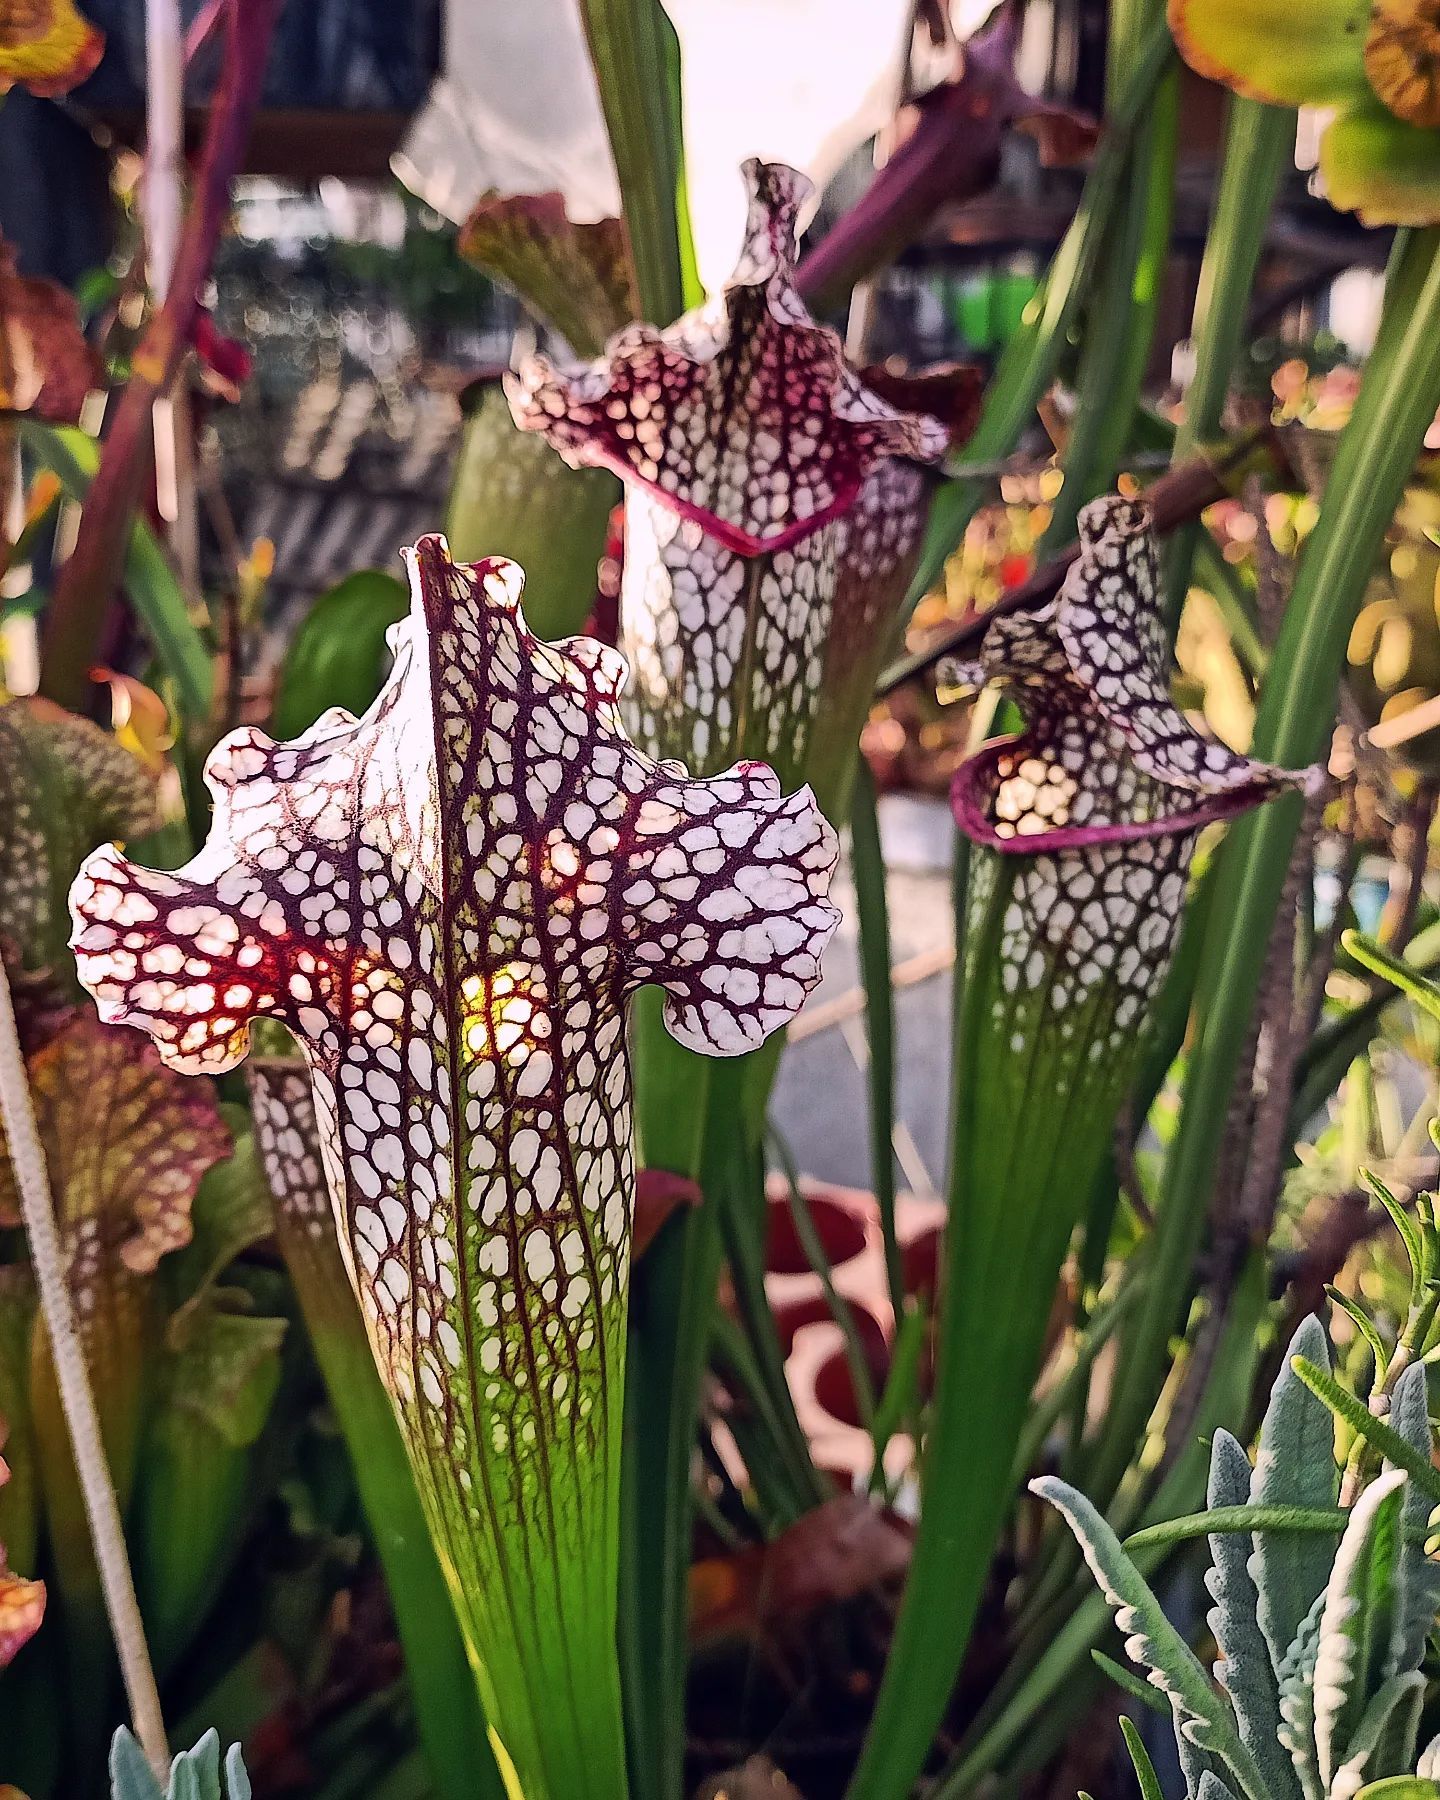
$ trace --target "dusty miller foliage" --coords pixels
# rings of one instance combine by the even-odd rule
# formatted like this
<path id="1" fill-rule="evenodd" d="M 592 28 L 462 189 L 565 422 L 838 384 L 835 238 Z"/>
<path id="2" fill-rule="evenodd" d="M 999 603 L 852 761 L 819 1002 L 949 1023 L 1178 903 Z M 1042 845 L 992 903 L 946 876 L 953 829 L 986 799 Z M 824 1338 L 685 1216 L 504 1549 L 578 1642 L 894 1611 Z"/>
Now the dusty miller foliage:
<path id="1" fill-rule="evenodd" d="M 1418 1749 L 1424 1681 L 1420 1666 L 1440 1602 L 1440 1569 L 1425 1553 L 1430 1500 L 1417 1482 L 1388 1461 L 1345 1512 L 1339 1511 L 1332 1412 L 1295 1371 L 1297 1359 L 1329 1372 L 1329 1343 L 1318 1319 L 1300 1326 L 1272 1392 L 1253 1464 L 1236 1438 L 1220 1430 L 1213 1441 L 1207 1501 L 1210 1511 L 1265 1506 L 1275 1525 L 1210 1532 L 1209 1623 L 1217 1648 L 1212 1674 L 1168 1619 L 1140 1570 L 1104 1519 L 1077 1490 L 1055 1477 L 1038 1479 L 1031 1488 L 1062 1511 L 1115 1615 L 1129 1656 L 1169 1704 L 1187 1800 L 1351 1800 L 1381 1780 L 1413 1776 L 1408 1794 L 1440 1794 L 1440 1736 Z M 1395 1383 L 1388 1421 L 1393 1431 L 1429 1466 L 1433 1449 L 1424 1364 L 1416 1362 Z M 1125 1733 L 1146 1800 L 1159 1800 L 1159 1782 L 1135 1730 Z"/>
<path id="2" fill-rule="evenodd" d="M 208 1731 L 194 1748 L 173 1758 L 167 1789 L 163 1792 L 136 1740 L 123 1726 L 115 1735 L 110 1754 L 111 1800 L 251 1800 L 252 1791 L 238 1745 L 232 1745 L 224 1759 L 223 1774 L 219 1738 L 214 1730 Z"/>

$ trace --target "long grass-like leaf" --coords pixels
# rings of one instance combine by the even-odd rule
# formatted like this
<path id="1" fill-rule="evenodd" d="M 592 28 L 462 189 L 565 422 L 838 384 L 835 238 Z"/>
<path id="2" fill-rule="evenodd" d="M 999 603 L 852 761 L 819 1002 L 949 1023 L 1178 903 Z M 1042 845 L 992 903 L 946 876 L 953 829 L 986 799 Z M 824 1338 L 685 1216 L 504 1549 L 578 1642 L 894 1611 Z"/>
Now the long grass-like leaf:
<path id="1" fill-rule="evenodd" d="M 889 1294 L 897 1323 L 904 1311 L 904 1286 L 896 1227 L 894 1160 L 895 1094 L 894 1009 L 891 979 L 891 948 L 884 862 L 879 831 L 874 778 L 863 754 L 858 758 L 851 802 L 851 867 L 855 890 L 861 977 L 864 986 L 872 1181 L 880 1219 Z"/>
<path id="2" fill-rule="evenodd" d="M 1078 515 L 1084 503 L 1112 487 L 1135 413 L 1149 353 L 1169 251 L 1178 122 L 1179 73 L 1173 66 L 1166 71 L 1136 131 L 1127 170 L 1129 181 L 1124 205 L 1111 222 L 1108 248 L 1093 292 L 1082 338 L 1075 413 L 1061 461 L 1065 480 L 1036 553 L 1042 562 L 1072 540 Z"/>
<path id="3" fill-rule="evenodd" d="M 1137 1778 L 1142 1800 L 1163 1800 L 1163 1794 L 1157 1774 L 1138 1730 L 1130 1719 L 1122 1715 L 1120 1721 L 1121 1731 Z"/>
<path id="4" fill-rule="evenodd" d="M 643 316 L 657 325 L 666 325 L 699 298 L 684 189 L 678 41 L 660 0 L 581 0 L 580 6 L 620 184 L 623 214 Z"/>
<path id="5" fill-rule="evenodd" d="M 1219 161 L 1215 202 L 1197 286 L 1192 332 L 1196 361 L 1174 445 L 1174 460 L 1182 461 L 1219 433 L 1231 376 L 1240 352 L 1251 293 L 1279 181 L 1292 159 L 1295 125 L 1293 112 L 1234 95 L 1229 99 L 1225 141 Z M 1180 525 L 1166 553 L 1165 575 L 1173 626 L 1183 606 L 1196 547 L 1205 535 L 1205 527 L 1198 521 Z"/>
<path id="6" fill-rule="evenodd" d="M 632 1274 L 621 1512 L 619 1642 L 632 1790 L 639 1800 L 666 1800 L 676 1789 L 684 1766 L 687 1578 L 692 1535 L 690 1472 L 722 1255 L 717 1185 L 739 1178 L 732 1159 L 741 1151 L 732 1129 L 729 1140 L 706 1137 L 707 1119 L 734 1119 L 740 1104 L 740 1075 L 669 1042 L 662 1024 L 660 995 L 640 994 L 631 1017 L 641 1164 L 701 1179 L 708 1203 L 672 1214 Z"/>
<path id="7" fill-rule="evenodd" d="M 1085 298 L 1123 174 L 1129 138 L 1174 52 L 1163 16 L 1152 22 L 1139 46 L 1088 177 L 1075 217 L 1055 252 L 1041 289 L 1027 307 L 1020 328 L 1007 344 L 989 386 L 981 419 L 966 447 L 966 458 L 982 462 L 1009 455 L 1030 420 L 1064 353 L 1068 333 Z M 908 598 L 913 606 L 936 582 L 988 490 L 974 478 L 947 483 L 934 499 L 926 536 Z"/>
<path id="8" fill-rule="evenodd" d="M 1405 240 L 1389 284 L 1382 327 L 1367 366 L 1360 396 L 1341 439 L 1315 532 L 1308 538 L 1257 716 L 1254 752 L 1289 767 L 1310 762 L 1329 738 L 1336 686 L 1351 622 L 1426 430 L 1440 404 L 1440 230 L 1426 229 Z M 1165 1192 L 1151 1253 L 1152 1277 L 1144 1304 L 1126 1331 L 1110 1413 L 1111 1426 L 1123 1440 L 1140 1434 L 1168 1366 L 1168 1342 L 1182 1311 L 1207 1213 L 1225 1119 L 1301 814 L 1299 799 L 1285 797 L 1233 826 L 1222 849 L 1218 888 L 1197 991 L 1197 1011 L 1179 1129 L 1167 1160 Z"/>

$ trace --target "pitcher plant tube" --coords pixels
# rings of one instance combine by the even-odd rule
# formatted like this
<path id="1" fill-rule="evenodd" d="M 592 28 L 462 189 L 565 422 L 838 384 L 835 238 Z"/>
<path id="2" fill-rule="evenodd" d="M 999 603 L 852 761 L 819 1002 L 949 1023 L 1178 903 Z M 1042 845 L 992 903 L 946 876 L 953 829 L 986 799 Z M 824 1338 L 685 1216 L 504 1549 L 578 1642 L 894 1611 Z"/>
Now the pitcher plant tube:
<path id="1" fill-rule="evenodd" d="M 1080 555 L 1049 605 L 995 619 L 961 678 L 971 685 L 1002 683 L 1026 718 L 1020 735 L 990 742 L 958 769 L 951 804 L 971 852 L 956 1049 L 954 1152 L 937 1396 L 923 1475 L 925 1499 L 909 1585 L 855 1796 L 895 1792 L 918 1773 L 960 1663 L 996 1539 L 1010 1505 L 1015 1448 L 1034 1382 L 1062 1258 L 1105 1149 L 1143 1042 L 1150 1004 L 1169 962 L 1180 920 L 1190 860 L 1201 828 L 1319 777 L 1261 765 L 1201 736 L 1170 701 L 1155 551 L 1146 508 L 1136 502 L 1106 497 L 1080 512 Z"/>
<path id="2" fill-rule="evenodd" d="M 333 711 L 289 746 L 244 729 L 222 741 L 206 765 L 216 822 L 200 855 L 174 874 L 142 869 L 106 848 L 87 859 L 72 893 L 78 971 L 106 1019 L 147 1029 L 175 1068 L 215 1073 L 244 1057 L 253 1020 L 273 1017 L 297 1035 L 310 1061 L 331 1197 L 377 1363 L 395 1404 L 478 1676 L 503 1774 L 525 1800 L 625 1794 L 615 1637 L 619 1441 L 633 1168 L 625 999 L 645 982 L 661 986 L 669 1030 L 691 1049 L 728 1056 L 751 1049 L 792 1016 L 819 975 L 819 953 L 839 918 L 826 898 L 838 842 L 807 791 L 783 798 L 775 775 L 750 762 L 705 781 L 637 752 L 619 722 L 624 659 L 589 639 L 541 644 L 520 614 L 521 571 L 502 560 L 459 566 L 435 536 L 409 551 L 413 611 L 395 632 L 393 676 L 363 720 Z"/>
<path id="3" fill-rule="evenodd" d="M 708 772 L 744 755 L 764 756 L 787 779 L 825 779 L 807 760 L 820 697 L 837 680 L 834 665 L 869 649 L 874 633 L 841 620 L 840 609 L 864 611 L 857 584 L 874 582 L 880 557 L 891 567 L 917 550 L 920 526 L 879 537 L 871 522 L 852 533 L 847 522 L 868 482 L 894 459 L 934 465 L 950 443 L 951 430 L 939 419 L 895 405 L 848 367 L 836 333 L 813 322 L 794 286 L 796 220 L 811 184 L 790 167 L 751 160 L 743 166 L 751 200 L 744 247 L 731 280 L 720 294 L 664 331 L 637 323 L 612 338 L 604 355 L 589 366 L 560 370 L 541 356 L 528 358 L 511 384 L 511 405 L 522 428 L 540 431 L 571 464 L 611 467 L 625 483 L 626 546 L 621 599 L 621 643 L 632 664 L 631 726 L 637 740 L 656 755 L 675 755 Z M 846 578 L 846 545 L 856 552 Z"/>

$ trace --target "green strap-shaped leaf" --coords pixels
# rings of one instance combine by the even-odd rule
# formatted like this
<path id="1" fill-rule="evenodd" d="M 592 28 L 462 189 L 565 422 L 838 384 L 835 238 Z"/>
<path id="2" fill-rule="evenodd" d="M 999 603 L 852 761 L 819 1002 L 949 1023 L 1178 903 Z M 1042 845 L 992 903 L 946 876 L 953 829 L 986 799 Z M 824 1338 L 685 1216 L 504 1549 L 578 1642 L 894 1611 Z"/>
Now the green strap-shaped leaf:
<path id="1" fill-rule="evenodd" d="M 1405 1475 L 1397 1469 L 1379 1477 L 1356 1502 L 1332 1569 L 1321 1616 L 1315 1675 L 1315 1736 L 1320 1776 L 1327 1790 L 1350 1749 L 1370 1701 L 1393 1671 L 1399 1618 L 1399 1567 Z"/>
<path id="2" fill-rule="evenodd" d="M 1128 1717 L 1122 1715 L 1119 1722 L 1121 1730 L 1140 1788 L 1141 1800 L 1164 1800 L 1159 1780 L 1138 1729 Z"/>
<path id="3" fill-rule="evenodd" d="M 1357 962 L 1390 982 L 1433 1017 L 1440 1019 L 1440 986 L 1424 977 L 1408 963 L 1394 955 L 1373 939 L 1351 929 L 1342 934 L 1342 946 Z"/>
<path id="4" fill-rule="evenodd" d="M 1407 1486 L 1403 1514 L 1405 1543 L 1401 1556 L 1402 1593 L 1396 1667 L 1400 1674 L 1419 1668 L 1440 1602 L 1440 1567 L 1426 1554 L 1424 1536 L 1433 1505 L 1419 1484 L 1412 1481 Z M 1393 1430 L 1427 1463 L 1432 1459 L 1432 1442 L 1426 1368 L 1415 1363 L 1401 1376 L 1392 1393 L 1390 1419 Z"/>
<path id="5" fill-rule="evenodd" d="M 581 12 L 619 181 L 635 282 L 644 318 L 665 325 L 698 297 L 685 194 L 678 69 L 678 41 L 660 0 L 582 0 Z"/>
<path id="6" fill-rule="evenodd" d="M 1426 1777 L 1408 1775 L 1382 1779 L 1366 1786 L 1360 1790 L 1356 1800 L 1440 1800 L 1440 1782 Z"/>
<path id="7" fill-rule="evenodd" d="M 1236 1779 L 1242 1792 L 1256 1800 L 1267 1800 L 1266 1782 L 1252 1755 L 1240 1739 L 1227 1706 L 1214 1689 L 1202 1664 L 1166 1616 L 1149 1586 L 1124 1551 L 1110 1526 L 1082 1494 L 1056 1477 L 1043 1477 L 1031 1483 L 1031 1491 L 1055 1506 L 1067 1520 L 1106 1599 L 1115 1610 L 1117 1626 L 1125 1634 L 1127 1655 L 1150 1672 L 1150 1681 L 1169 1697 L 1176 1715 L 1177 1730 L 1192 1745 L 1219 1758 Z"/>
<path id="8" fill-rule="evenodd" d="M 1329 1371 L 1330 1350 L 1323 1326 L 1313 1315 L 1299 1326 L 1272 1392 L 1260 1433 L 1251 1497 L 1256 1503 L 1321 1509 L 1335 1507 L 1338 1491 L 1332 1418 L 1291 1368 L 1290 1358 L 1299 1355 Z M 1258 1592 L 1258 1619 L 1277 1670 L 1328 1578 L 1335 1545 L 1325 1536 L 1256 1534 L 1252 1572 Z"/>
<path id="9" fill-rule="evenodd" d="M 189 613 L 185 598 L 154 532 L 142 519 L 133 525 L 123 568 L 126 591 L 165 668 L 174 681 L 182 710 L 192 721 L 207 718 L 213 694 L 214 676 L 212 656 Z M 39 460 L 54 472 L 72 500 L 82 501 L 99 466 L 99 444 L 79 428 L 49 426 L 28 420 L 21 423 L 22 436 Z"/>
<path id="10" fill-rule="evenodd" d="M 1241 1738 L 1254 1757 L 1274 1800 L 1301 1800 L 1302 1791 L 1292 1763 L 1279 1742 L 1279 1696 L 1272 1660 L 1258 1621 L 1258 1593 L 1249 1571 L 1250 1539 L 1235 1533 L 1214 1533 L 1208 1538 L 1212 1564 L 1205 1581 L 1215 1603 L 1207 1618 L 1220 1652 L 1215 1667 L 1216 1677 L 1230 1696 Z M 1207 1500 L 1210 1508 L 1239 1507 L 1248 1501 L 1252 1477 L 1251 1464 L 1241 1444 L 1223 1429 L 1213 1439 Z"/>

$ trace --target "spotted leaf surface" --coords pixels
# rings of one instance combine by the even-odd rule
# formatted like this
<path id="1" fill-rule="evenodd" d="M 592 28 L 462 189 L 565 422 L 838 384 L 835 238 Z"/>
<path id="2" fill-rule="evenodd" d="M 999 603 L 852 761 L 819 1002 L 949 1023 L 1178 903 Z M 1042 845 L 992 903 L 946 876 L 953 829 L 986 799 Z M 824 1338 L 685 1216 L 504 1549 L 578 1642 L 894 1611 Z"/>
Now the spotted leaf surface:
<path id="1" fill-rule="evenodd" d="M 0 706 L 0 928 L 25 968 L 68 969 L 66 893 L 84 855 L 107 838 L 139 835 L 158 824 L 155 781 L 114 738 L 89 721 L 40 700 L 17 700 Z"/>
<path id="2" fill-rule="evenodd" d="M 191 1204 L 204 1173 L 231 1152 L 231 1139 L 209 1085 L 182 1081 L 164 1067 L 153 1046 L 100 1023 L 88 1010 L 76 1009 L 63 1027 L 27 1059 L 30 1086 L 73 1288 L 83 1317 L 94 1288 L 110 1282 L 116 1261 L 137 1276 L 153 1271 L 162 1256 L 191 1241 Z M 0 1218 L 18 1219 L 19 1211 L 10 1161 L 0 1142 Z"/>
<path id="3" fill-rule="evenodd" d="M 810 184 L 791 168 L 752 161 L 744 165 L 751 198 L 745 245 L 731 281 L 718 297 L 663 332 L 639 324 L 616 336 L 597 363 L 562 372 L 540 357 L 527 360 L 510 392 L 521 427 L 542 431 L 568 462 L 612 467 L 626 483 L 626 554 L 621 638 L 635 674 L 630 711 L 638 740 L 661 754 L 678 754 L 708 770 L 740 754 L 764 755 L 790 776 L 802 769 L 832 625 L 842 521 L 875 466 L 886 458 L 939 459 L 949 439 L 940 421 L 893 406 L 848 368 L 835 333 L 813 322 L 794 288 L 795 222 Z"/>
<path id="4" fill-rule="evenodd" d="M 289 746 L 240 730 L 215 749 L 206 771 L 216 802 L 212 835 L 196 860 L 171 875 L 140 869 L 107 849 L 89 858 L 72 892 L 78 969 L 106 1018 L 147 1029 L 173 1067 L 218 1072 L 243 1056 L 252 1022 L 273 1017 L 299 1037 L 309 1061 L 330 1192 L 378 1364 L 397 1407 L 497 1727 L 529 1795 L 621 1792 L 611 1753 L 618 1434 L 633 1174 L 624 999 L 642 983 L 662 986 L 669 1029 L 696 1050 L 740 1054 L 791 1017 L 819 975 L 819 952 L 839 917 L 826 898 L 837 842 L 807 791 L 783 798 L 773 773 L 752 763 L 704 781 L 638 753 L 619 724 L 623 659 L 589 639 L 544 646 L 525 627 L 513 564 L 455 565 L 441 539 L 425 538 L 410 555 L 413 603 L 388 686 L 363 720 L 331 714 Z"/>

